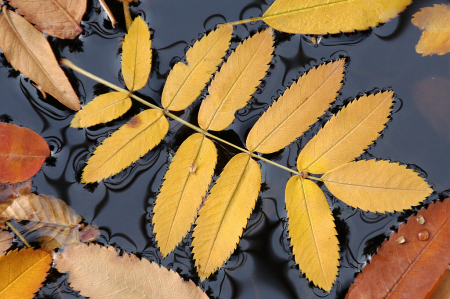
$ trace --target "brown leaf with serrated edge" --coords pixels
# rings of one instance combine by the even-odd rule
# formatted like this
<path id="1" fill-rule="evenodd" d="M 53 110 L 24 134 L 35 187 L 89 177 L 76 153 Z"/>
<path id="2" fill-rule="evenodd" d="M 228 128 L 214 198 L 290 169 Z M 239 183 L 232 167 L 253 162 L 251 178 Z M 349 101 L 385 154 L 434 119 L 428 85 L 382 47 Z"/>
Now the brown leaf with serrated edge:
<path id="1" fill-rule="evenodd" d="M 81 19 L 86 11 L 87 0 L 13 0 L 9 0 L 10 5 L 17 8 L 16 12 L 24 16 L 27 21 L 36 25 L 36 28 L 45 33 L 52 36 L 63 39 L 73 39 L 83 32 L 80 26 Z"/>
<path id="2" fill-rule="evenodd" d="M 31 193 L 32 182 L 30 178 L 29 180 L 28 180 L 24 182 L 18 182 L 13 184 L 5 183 L 0 183 L 0 203 L 6 202 L 22 195 L 26 195 L 30 193 Z"/>
<path id="3" fill-rule="evenodd" d="M 450 262 L 450 197 L 441 202 L 436 202 L 418 212 L 417 216 L 410 217 L 406 224 L 400 225 L 398 232 L 392 233 L 388 240 L 383 243 L 381 247 L 371 261 L 356 278 L 355 283 L 351 286 L 347 295 L 346 299 L 357 298 L 424 298 L 433 288 L 436 282 L 443 274 Z M 400 243 L 395 241 L 402 237 L 406 242 Z M 425 222 L 416 220 L 422 216 Z"/>
<path id="4" fill-rule="evenodd" d="M 40 85 L 42 89 L 53 96 L 64 105 L 73 110 L 80 110 L 80 104 L 79 100 L 65 74 L 58 64 L 54 54 L 46 38 L 32 25 L 16 13 L 6 9 L 6 4 L 2 9 L 0 17 L 0 48 L 8 61 L 15 69 L 20 71 L 24 75 Z"/>
<path id="5" fill-rule="evenodd" d="M 0 183 L 12 183 L 23 182 L 36 174 L 42 166 L 45 160 L 50 154 L 50 150 L 45 140 L 39 135 L 33 131 L 24 127 L 19 127 L 15 125 L 11 124 L 0 123 Z"/>
<path id="6" fill-rule="evenodd" d="M 7 250 L 11 247 L 13 236 L 12 234 L 5 230 L 0 230 L 0 253 L 1 253 Z"/>

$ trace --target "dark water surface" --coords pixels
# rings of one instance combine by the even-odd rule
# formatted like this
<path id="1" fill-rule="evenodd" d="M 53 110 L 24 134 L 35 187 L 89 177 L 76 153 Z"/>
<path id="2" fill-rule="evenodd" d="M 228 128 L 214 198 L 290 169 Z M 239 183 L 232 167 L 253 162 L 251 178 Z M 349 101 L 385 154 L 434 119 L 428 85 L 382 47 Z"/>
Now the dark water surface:
<path id="1" fill-rule="evenodd" d="M 200 283 L 193 264 L 189 237 L 163 261 L 156 246 L 150 223 L 152 208 L 169 163 L 169 158 L 192 131 L 171 120 L 169 133 L 161 144 L 124 171 L 98 184 L 86 186 L 80 183 L 80 175 L 85 162 L 98 144 L 144 107 L 137 103 L 124 117 L 110 123 L 86 129 L 68 128 L 74 113 L 49 96 L 45 101 L 28 80 L 13 70 L 1 54 L 0 59 L 0 120 L 27 127 L 41 134 L 51 144 L 52 158 L 33 179 L 33 191 L 53 195 L 64 200 L 78 213 L 101 228 L 102 236 L 98 241 L 160 263 L 195 281 L 213 298 L 343 298 L 354 278 L 387 235 L 412 213 L 374 214 L 352 208 L 326 192 L 335 217 L 341 252 L 339 276 L 330 294 L 313 286 L 300 272 L 294 261 L 288 237 L 284 193 L 284 189 L 290 174 L 260 161 L 263 185 L 254 211 L 238 247 L 226 264 L 208 280 Z M 450 55 L 421 57 L 414 48 L 422 32 L 410 22 L 414 13 L 439 1 L 416 1 L 395 20 L 369 31 L 323 37 L 319 46 L 312 45 L 310 37 L 276 32 L 276 48 L 269 73 L 249 104 L 238 112 L 236 121 L 219 136 L 242 146 L 250 128 L 278 95 L 302 73 L 324 61 L 345 56 L 349 62 L 341 93 L 331 110 L 307 134 L 283 150 L 267 157 L 294 169 L 299 151 L 328 118 L 346 102 L 363 93 L 386 88 L 395 90 L 396 101 L 392 118 L 382 136 L 362 157 L 389 159 L 408 165 L 424 175 L 435 191 L 425 203 L 447 196 L 450 188 L 450 117 Z M 165 78 L 174 63 L 182 59 L 187 48 L 218 23 L 259 16 L 274 1 L 252 0 L 207 0 L 177 1 L 146 0 L 132 7 L 132 15 L 140 14 L 151 27 L 154 53 L 151 77 L 146 87 L 138 92 L 147 100 L 159 105 Z M 82 25 L 85 31 L 76 41 L 64 41 L 48 37 L 58 58 L 66 57 L 81 67 L 119 86 L 124 86 L 120 71 L 120 44 L 125 32 L 120 2 L 107 1 L 120 23 L 118 28 L 113 28 L 96 0 L 90 1 Z M 109 90 L 86 77 L 65 69 L 83 104 Z M 45 287 L 38 294 L 38 298 L 75 298 L 77 293 L 67 287 L 66 277 L 53 273 Z M 250 34 L 266 26 L 261 22 L 235 28 L 233 48 Z M 215 179 L 236 150 L 217 144 L 219 155 Z M 200 99 L 179 116 L 195 123 Z M 61 293 L 54 288 L 59 284 Z"/>

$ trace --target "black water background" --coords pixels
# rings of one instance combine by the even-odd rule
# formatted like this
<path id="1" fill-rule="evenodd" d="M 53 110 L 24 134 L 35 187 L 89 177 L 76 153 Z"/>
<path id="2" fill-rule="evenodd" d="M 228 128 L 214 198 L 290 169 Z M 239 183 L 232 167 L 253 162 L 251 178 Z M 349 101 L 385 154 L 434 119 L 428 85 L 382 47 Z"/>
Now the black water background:
<path id="1" fill-rule="evenodd" d="M 369 31 L 326 36 L 316 48 L 310 41 L 311 37 L 276 32 L 276 47 L 270 70 L 251 102 L 238 112 L 235 122 L 219 136 L 242 146 L 251 127 L 277 96 L 302 73 L 326 60 L 347 56 L 348 66 L 341 93 L 330 111 L 304 136 L 283 150 L 267 157 L 294 169 L 298 152 L 332 114 L 357 95 L 387 88 L 395 91 L 396 101 L 392 118 L 382 136 L 361 158 L 389 159 L 408 165 L 424 175 L 436 191 L 426 202 L 447 196 L 450 188 L 450 161 L 448 157 L 450 142 L 450 55 L 422 57 L 413 50 L 422 32 L 411 24 L 412 15 L 425 7 L 441 1 L 416 1 L 395 20 Z M 85 185 L 78 182 L 85 162 L 98 144 L 144 107 L 134 103 L 132 110 L 123 117 L 110 123 L 87 129 L 68 128 L 73 113 L 51 97 L 45 101 L 26 78 L 14 71 L 1 54 L 0 59 L 0 120 L 27 127 L 39 133 L 51 145 L 52 158 L 33 179 L 33 192 L 53 195 L 64 200 L 88 221 L 100 226 L 103 235 L 98 241 L 162 264 L 199 283 L 193 265 L 189 237 L 163 261 L 157 249 L 149 220 L 155 199 L 172 155 L 192 131 L 171 120 L 169 133 L 161 144 L 123 172 L 97 185 Z M 326 191 L 336 222 L 341 249 L 340 271 L 336 282 L 330 294 L 314 287 L 301 273 L 295 264 L 289 243 L 284 198 L 284 187 L 291 174 L 260 162 L 263 184 L 257 204 L 237 249 L 222 269 L 200 285 L 213 298 L 343 298 L 354 277 L 388 234 L 414 211 L 403 213 L 373 214 L 349 207 Z M 146 0 L 132 7 L 133 15 L 140 14 L 151 27 L 154 53 L 152 72 L 148 85 L 138 93 L 152 103 L 159 104 L 165 78 L 174 63 L 183 59 L 187 48 L 218 23 L 259 16 L 272 1 L 244 0 L 212 1 L 201 0 L 185 1 Z M 125 32 L 120 2 L 107 1 L 120 24 L 114 30 L 97 1 L 89 1 L 87 13 L 83 20 L 84 33 L 75 41 L 63 41 L 48 37 L 58 59 L 65 56 L 81 67 L 119 86 L 124 86 L 120 71 L 120 44 Z M 110 90 L 85 77 L 65 69 L 84 105 L 94 97 Z M 59 285 L 64 298 L 75 298 L 77 294 L 67 287 L 66 277 L 53 273 L 45 287 L 38 294 L 37 298 L 61 298 L 53 282 Z M 262 22 L 236 27 L 232 46 L 265 26 Z M 216 143 L 219 153 L 215 180 L 235 150 Z M 178 115 L 196 124 L 199 100 L 194 105 Z"/>

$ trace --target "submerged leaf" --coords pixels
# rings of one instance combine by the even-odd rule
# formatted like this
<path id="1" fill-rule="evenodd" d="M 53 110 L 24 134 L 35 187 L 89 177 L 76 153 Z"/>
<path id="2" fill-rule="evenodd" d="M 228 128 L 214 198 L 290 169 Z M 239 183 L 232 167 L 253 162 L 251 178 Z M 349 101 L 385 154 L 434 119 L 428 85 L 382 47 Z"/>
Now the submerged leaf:
<path id="1" fill-rule="evenodd" d="M 225 167 L 221 175 L 212 189 L 210 194 L 195 223 L 196 227 L 194 228 L 192 245 L 195 262 L 200 279 L 204 280 L 217 270 L 229 257 L 234 250 L 241 236 L 256 202 L 260 188 L 261 182 L 261 174 L 259 166 L 247 153 L 240 153 L 232 158 Z"/>
<path id="2" fill-rule="evenodd" d="M 28 180 L 24 182 L 19 182 L 14 184 L 10 184 L 8 183 L 4 184 L 0 183 L 0 203 L 9 201 L 22 195 L 26 195 L 30 193 L 31 193 L 32 183 L 31 179 Z"/>
<path id="3" fill-rule="evenodd" d="M 6 5 L 4 5 L 0 19 L 0 48 L 8 61 L 15 69 L 20 71 L 25 76 L 29 78 L 41 86 L 45 91 L 53 96 L 64 105 L 73 110 L 80 110 L 80 102 L 65 74 L 58 64 L 51 48 L 47 40 L 37 29 L 16 13 L 6 9 Z"/>
<path id="4" fill-rule="evenodd" d="M 339 167 L 324 174 L 322 178 L 328 189 L 338 198 L 350 206 L 373 212 L 387 212 L 402 211 L 418 204 L 433 192 L 426 181 L 411 169 L 407 169 L 405 165 L 400 165 L 397 163 L 389 163 L 389 161 L 362 160 L 360 161 L 347 163 Z"/>
<path id="5" fill-rule="evenodd" d="M 197 133 L 185 140 L 178 150 L 165 176 L 165 180 L 156 201 L 153 213 L 154 232 L 163 257 L 167 256 L 182 240 L 191 228 L 191 224 L 195 221 L 197 210 L 200 206 L 211 181 L 217 159 L 217 154 L 216 149 L 212 141 L 207 138 L 202 134 Z M 195 171 L 191 170 L 195 167 Z"/>
<path id="6" fill-rule="evenodd" d="M 250 151 L 256 151 L 262 153 L 273 153 L 285 147 L 299 137 L 329 108 L 329 104 L 334 101 L 341 86 L 343 77 L 345 59 L 340 59 L 320 66 L 311 70 L 300 78 L 285 91 L 262 116 L 256 123 L 249 133 L 246 143 L 247 147 Z"/>
<path id="7" fill-rule="evenodd" d="M 61 272 L 69 272 L 68 281 L 73 289 L 80 291 L 81 295 L 91 298 L 130 299 L 170 299 L 174 298 L 197 299 L 207 299 L 206 294 L 191 281 L 185 282 L 178 274 L 144 258 L 141 260 L 134 255 L 125 253 L 121 257 L 113 246 L 109 246 L 108 248 L 93 244 L 87 245 L 82 243 L 65 248 L 62 254 L 55 255 L 55 268 Z"/>
<path id="8" fill-rule="evenodd" d="M 216 70 L 227 50 L 230 44 L 233 29 L 232 26 L 223 26 L 205 36 L 194 44 L 186 53 L 186 64 L 182 62 L 178 62 L 172 69 L 167 78 L 162 95 L 161 103 L 164 108 L 174 111 L 179 111 L 188 107 L 200 94 L 202 90 L 206 85 Z"/>
<path id="9" fill-rule="evenodd" d="M 298 176 L 294 176 L 288 181 L 285 192 L 286 200 L 286 208 L 288 212 L 289 234 L 296 262 L 306 277 L 316 285 L 330 293 L 330 291 L 338 273 L 339 257 L 339 243 L 336 237 L 337 233 L 333 221 L 333 217 L 329 206 L 324 194 L 318 186 L 309 180 L 302 179 Z"/>
<path id="10" fill-rule="evenodd" d="M 218 131 L 222 130 L 229 126 L 234 120 L 236 111 L 244 107 L 258 87 L 265 75 L 272 57 L 273 45 L 272 29 L 269 28 L 254 35 L 246 40 L 236 48 L 235 52 L 232 53 L 216 75 L 208 90 L 209 94 L 202 103 L 199 112 L 198 119 L 199 125 L 202 129 Z"/>
<path id="11" fill-rule="evenodd" d="M 84 183 L 89 183 L 96 182 L 115 174 L 127 167 L 160 143 L 168 131 L 169 124 L 162 110 L 148 109 L 140 113 L 134 117 L 104 141 L 94 152 L 92 157 L 88 160 L 87 165 L 84 169 L 81 180 Z"/>

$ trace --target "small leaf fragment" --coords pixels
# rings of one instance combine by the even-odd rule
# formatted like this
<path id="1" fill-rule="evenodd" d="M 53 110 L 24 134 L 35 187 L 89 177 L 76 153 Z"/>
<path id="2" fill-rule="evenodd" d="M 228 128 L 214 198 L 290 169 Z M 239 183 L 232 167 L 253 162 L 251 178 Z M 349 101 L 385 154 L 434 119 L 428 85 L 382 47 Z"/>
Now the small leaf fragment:
<path id="1" fill-rule="evenodd" d="M 9 231 L 5 230 L 0 230 L 0 253 L 2 253 L 7 250 L 11 247 L 12 239 L 13 241 L 13 236 Z"/>
<path id="2" fill-rule="evenodd" d="M 6 202 L 22 195 L 26 195 L 30 193 L 31 193 L 32 183 L 31 179 L 28 179 L 28 180 L 24 182 L 20 182 L 12 184 L 6 183 L 7 184 L 1 183 L 0 184 L 0 203 L 2 202 Z"/>

